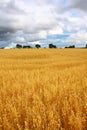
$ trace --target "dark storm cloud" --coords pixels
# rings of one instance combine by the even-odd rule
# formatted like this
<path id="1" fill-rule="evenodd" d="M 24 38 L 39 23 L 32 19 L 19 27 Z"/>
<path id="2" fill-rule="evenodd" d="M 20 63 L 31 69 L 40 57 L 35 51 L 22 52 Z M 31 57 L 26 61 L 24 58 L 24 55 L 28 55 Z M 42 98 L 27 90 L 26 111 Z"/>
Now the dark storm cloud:
<path id="1" fill-rule="evenodd" d="M 17 31 L 21 30 L 22 28 L 18 18 L 18 14 L 19 15 L 23 14 L 22 15 L 25 13 L 24 10 L 23 10 L 17 7 L 20 6 L 16 4 L 16 0 L 9 0 L 11 1 L 6 1 L 0 2 L 0 40 L 4 41 L 7 40 L 11 39 Z"/>
<path id="2" fill-rule="evenodd" d="M 77 9 L 78 11 L 78 9 L 82 11 L 87 12 L 87 0 L 69 0 L 69 7 L 68 5 L 69 9 L 71 8 L 72 9 Z"/>

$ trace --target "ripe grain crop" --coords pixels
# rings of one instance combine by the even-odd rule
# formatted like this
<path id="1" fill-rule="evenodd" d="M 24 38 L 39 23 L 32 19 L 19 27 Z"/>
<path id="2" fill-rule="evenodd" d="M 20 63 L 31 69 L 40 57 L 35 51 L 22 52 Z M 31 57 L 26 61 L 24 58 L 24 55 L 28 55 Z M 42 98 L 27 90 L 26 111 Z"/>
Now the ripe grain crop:
<path id="1" fill-rule="evenodd" d="M 2 49 L 4 50 L 0 50 L 0 130 L 87 130 L 87 49 L 12 49 L 8 50 Z"/>

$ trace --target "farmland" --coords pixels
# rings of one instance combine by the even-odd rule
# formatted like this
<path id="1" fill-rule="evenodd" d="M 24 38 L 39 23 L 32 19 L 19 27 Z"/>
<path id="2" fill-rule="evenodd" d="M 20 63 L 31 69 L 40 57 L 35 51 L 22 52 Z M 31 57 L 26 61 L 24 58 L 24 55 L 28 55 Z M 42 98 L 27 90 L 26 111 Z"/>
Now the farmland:
<path id="1" fill-rule="evenodd" d="M 12 49 L 8 50 L 2 49 L 4 50 L 0 50 L 0 130 L 87 130 L 87 49 Z"/>

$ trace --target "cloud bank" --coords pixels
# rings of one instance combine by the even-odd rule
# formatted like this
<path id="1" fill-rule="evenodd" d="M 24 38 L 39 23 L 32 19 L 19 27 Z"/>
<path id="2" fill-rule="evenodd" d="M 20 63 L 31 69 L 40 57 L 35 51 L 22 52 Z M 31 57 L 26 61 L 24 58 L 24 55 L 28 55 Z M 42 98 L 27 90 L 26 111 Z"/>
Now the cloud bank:
<path id="1" fill-rule="evenodd" d="M 28 0 L 2 0 L 4 1 L 0 1 L 0 44 L 1 48 L 3 46 L 9 47 L 8 46 L 18 43 L 24 44 L 35 43 L 37 42 L 41 44 L 49 44 L 50 42 L 54 42 L 55 44 L 59 44 L 59 43 L 63 45 L 65 43 L 64 42 L 69 44 L 72 40 L 76 45 L 76 43 L 85 44 L 87 43 L 87 15 L 86 17 L 87 10 L 86 6 L 87 2 L 87 0 L 54 0 Z M 69 36 L 65 38 L 65 35 L 67 35 Z"/>

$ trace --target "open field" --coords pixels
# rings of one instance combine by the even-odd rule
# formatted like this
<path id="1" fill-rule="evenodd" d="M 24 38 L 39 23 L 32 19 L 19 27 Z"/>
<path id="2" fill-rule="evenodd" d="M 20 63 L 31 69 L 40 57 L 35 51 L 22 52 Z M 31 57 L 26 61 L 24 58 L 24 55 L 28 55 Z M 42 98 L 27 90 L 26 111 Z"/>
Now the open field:
<path id="1" fill-rule="evenodd" d="M 9 50 L 0 50 L 0 130 L 87 130 L 87 49 L 11 49 Z"/>

